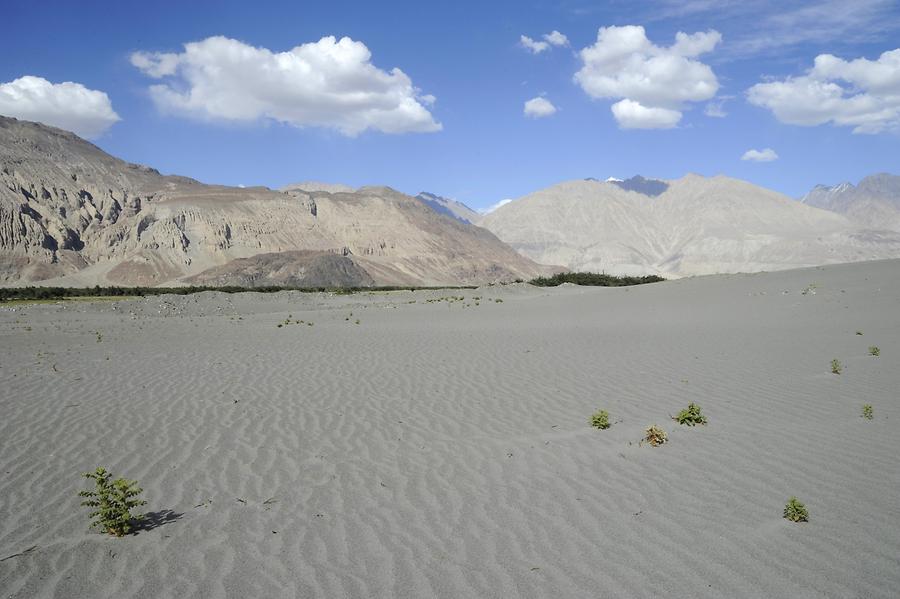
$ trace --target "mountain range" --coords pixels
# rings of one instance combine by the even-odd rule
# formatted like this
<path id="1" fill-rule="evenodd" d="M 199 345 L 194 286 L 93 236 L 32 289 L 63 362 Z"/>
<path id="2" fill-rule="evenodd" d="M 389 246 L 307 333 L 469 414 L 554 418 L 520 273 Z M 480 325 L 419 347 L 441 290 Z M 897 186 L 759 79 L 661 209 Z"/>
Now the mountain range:
<path id="1" fill-rule="evenodd" d="M 655 274 L 672 277 L 719 273 L 774 270 L 831 263 L 900 257 L 900 177 L 883 174 L 868 177 L 857 185 L 818 186 L 799 201 L 737 179 L 691 175 L 669 181 L 645 178 L 567 181 L 524 196 L 483 215 L 460 202 L 425 191 L 413 197 L 386 187 L 303 182 L 276 189 L 212 185 L 119 160 L 72 133 L 35 123 L 0 116 L 0 285 L 148 285 L 336 286 L 481 284 L 531 278 L 565 269 L 634 275 Z"/>
<path id="2" fill-rule="evenodd" d="M 537 276 L 551 271 L 520 255 L 486 230 L 435 211 L 421 201 L 386 187 L 365 187 L 355 190 L 297 185 L 278 191 L 262 187 L 239 188 L 205 184 L 183 177 L 162 175 L 155 169 L 118 160 L 72 133 L 35 123 L 0 116 L 0 282 L 6 285 L 40 282 L 45 285 L 174 285 L 186 283 L 319 286 L 482 284 Z"/>
<path id="3" fill-rule="evenodd" d="M 842 214 L 852 221 L 869 228 L 900 231 L 900 176 L 881 173 L 866 177 L 856 186 L 848 182 L 829 187 L 822 185 L 817 186 L 801 199 L 802 203 Z"/>
<path id="4" fill-rule="evenodd" d="M 655 274 L 670 277 L 723 273 L 775 270 L 832 263 L 900 257 L 900 230 L 882 224 L 878 226 L 836 211 L 813 207 L 811 202 L 800 202 L 778 193 L 726 176 L 708 177 L 689 175 L 674 181 L 655 181 L 641 177 L 623 181 L 576 180 L 558 184 L 507 203 L 477 221 L 524 255 L 540 263 L 559 264 L 577 271 L 602 271 L 611 274 Z"/>

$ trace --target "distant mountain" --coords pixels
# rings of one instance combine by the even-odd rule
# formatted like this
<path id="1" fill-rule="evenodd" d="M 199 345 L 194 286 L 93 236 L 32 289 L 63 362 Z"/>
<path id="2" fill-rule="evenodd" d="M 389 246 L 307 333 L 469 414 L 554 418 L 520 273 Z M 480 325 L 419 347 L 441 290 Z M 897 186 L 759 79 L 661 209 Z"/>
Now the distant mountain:
<path id="1" fill-rule="evenodd" d="M 416 198 L 437 212 L 443 214 L 450 216 L 464 223 L 473 224 L 480 218 L 480 214 L 463 203 L 427 192 L 420 192 Z"/>
<path id="2" fill-rule="evenodd" d="M 873 231 L 838 214 L 808 206 L 777 193 L 746 182 L 722 176 L 708 178 L 692 174 L 668 183 L 663 191 L 653 181 L 641 178 L 630 186 L 652 192 L 644 193 L 625 189 L 618 182 L 574 181 L 562 183 L 526 196 L 502 206 L 478 222 L 526 256 L 541 263 L 563 265 L 573 270 L 604 271 L 610 274 L 655 274 L 677 276 L 784 269 L 830 263 L 900 257 L 900 233 Z"/>
<path id="3" fill-rule="evenodd" d="M 620 180 L 611 178 L 606 181 L 614 184 L 627 191 L 631 191 L 652 197 L 660 195 L 666 191 L 669 185 L 665 181 L 645 178 L 639 175 L 637 175 L 626 180 Z"/>
<path id="4" fill-rule="evenodd" d="M 304 183 L 280 193 L 264 187 L 238 188 L 204 184 L 184 177 L 164 176 L 154 169 L 121 161 L 71 133 L 39 124 L 0 116 L 0 284 L 107 285 L 175 285 L 184 283 L 227 284 L 382 285 L 431 285 L 476 284 L 532 277 L 549 272 L 502 243 L 490 232 L 434 211 L 417 199 L 384 187 L 363 187 L 356 191 L 330 186 L 328 192 Z"/>
<path id="5" fill-rule="evenodd" d="M 865 177 L 857 186 L 847 182 L 832 187 L 818 185 L 801 199 L 802 203 L 843 214 L 853 221 L 868 228 L 900 231 L 900 176 L 883 173 Z"/>
<path id="6" fill-rule="evenodd" d="M 300 191 L 313 192 L 346 193 L 355 192 L 354 188 L 344 184 L 336 183 L 327 183 L 315 181 L 306 181 L 304 182 L 290 184 L 279 188 L 279 191 Z"/>

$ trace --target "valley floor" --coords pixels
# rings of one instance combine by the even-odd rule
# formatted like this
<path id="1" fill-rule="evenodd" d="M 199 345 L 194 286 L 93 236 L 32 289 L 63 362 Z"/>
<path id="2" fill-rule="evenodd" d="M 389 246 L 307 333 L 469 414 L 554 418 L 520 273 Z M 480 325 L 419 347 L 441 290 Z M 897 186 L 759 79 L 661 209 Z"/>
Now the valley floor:
<path id="1" fill-rule="evenodd" d="M 0 305 L 0 595 L 4 597 L 499 597 L 895 597 L 900 584 L 900 473 L 894 423 L 900 421 L 900 260 L 761 274 L 703 277 L 628 288 L 535 288 L 524 285 L 467 290 L 400 292 L 339 296 L 301 293 L 171 296 L 119 301 Z M 88 487 L 78 474 L 101 465 L 142 484 L 150 521 L 138 534 L 117 540 L 91 531 L 77 492 Z M 669 419 L 691 401 L 700 404 L 710 423 L 690 429 Z M 811 521 L 797 525 L 782 518 L 783 505 L 793 494 L 808 506 Z M 638 442 L 651 423 L 669 431 L 669 443 L 656 448 Z M 608 409 L 613 426 L 604 432 L 588 426 L 591 413 Z M 861 418 L 862 404 L 873 405 L 874 420 Z M 843 374 L 831 374 L 831 359 L 842 362 Z"/>

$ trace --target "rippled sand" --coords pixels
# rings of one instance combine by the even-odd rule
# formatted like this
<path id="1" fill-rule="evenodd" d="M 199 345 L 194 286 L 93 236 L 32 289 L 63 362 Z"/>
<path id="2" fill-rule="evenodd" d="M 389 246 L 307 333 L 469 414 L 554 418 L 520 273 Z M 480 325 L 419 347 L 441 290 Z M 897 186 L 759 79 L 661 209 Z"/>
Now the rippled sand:
<path id="1" fill-rule="evenodd" d="M 0 307 L 0 597 L 863 597 L 896 597 L 900 585 L 900 482 L 894 422 L 900 422 L 900 262 L 889 261 L 755 275 L 716 276 L 622 289 L 512 287 L 345 296 L 225 294 Z M 116 540 L 91 531 L 76 493 L 87 485 L 78 475 L 99 465 L 141 483 L 151 521 L 134 536 Z M 681 427 L 669 418 L 693 400 L 710 418 L 706 427 Z M 796 525 L 781 518 L 784 504 L 792 494 L 807 504 L 812 521 Z M 638 442 L 650 423 L 669 430 L 670 443 L 654 449 Z M 598 408 L 609 410 L 614 426 L 605 432 L 589 428 L 588 417 Z M 874 405 L 874 421 L 860 418 L 862 404 Z M 833 357 L 844 363 L 842 375 L 830 374 Z"/>

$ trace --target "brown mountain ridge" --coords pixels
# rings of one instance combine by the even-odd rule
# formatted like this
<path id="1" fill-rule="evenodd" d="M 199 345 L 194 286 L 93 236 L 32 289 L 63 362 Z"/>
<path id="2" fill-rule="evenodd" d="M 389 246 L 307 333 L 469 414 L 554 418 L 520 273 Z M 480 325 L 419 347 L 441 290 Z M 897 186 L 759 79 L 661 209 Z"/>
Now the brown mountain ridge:
<path id="1" fill-rule="evenodd" d="M 520 255 L 488 231 L 436 212 L 417 199 L 386 187 L 364 187 L 354 191 L 272 190 L 264 187 L 240 188 L 204 184 L 185 177 L 162 175 L 154 169 L 121 161 L 72 133 L 35 123 L 0 116 L 0 285 L 177 285 L 181 284 L 334 286 L 482 284 L 544 275 L 550 270 Z"/>

